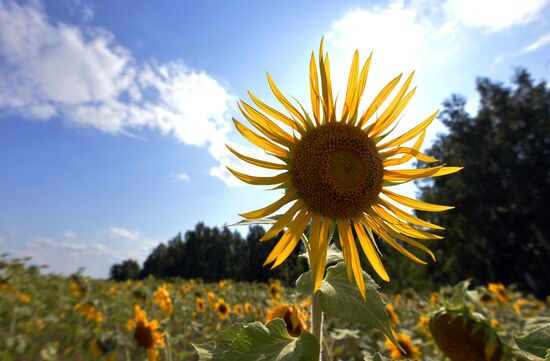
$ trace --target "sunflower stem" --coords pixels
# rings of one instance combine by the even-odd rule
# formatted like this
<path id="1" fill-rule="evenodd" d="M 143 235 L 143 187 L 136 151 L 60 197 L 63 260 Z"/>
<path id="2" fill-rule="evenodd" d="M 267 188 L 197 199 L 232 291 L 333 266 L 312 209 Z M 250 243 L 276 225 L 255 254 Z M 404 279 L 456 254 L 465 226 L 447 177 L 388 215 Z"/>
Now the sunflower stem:
<path id="1" fill-rule="evenodd" d="M 312 334 L 319 340 L 320 350 L 319 360 L 322 360 L 322 354 L 323 344 L 322 340 L 323 334 L 322 336 L 323 314 L 321 309 L 320 300 L 320 292 L 316 292 L 312 295 L 311 318 L 311 324 Z"/>

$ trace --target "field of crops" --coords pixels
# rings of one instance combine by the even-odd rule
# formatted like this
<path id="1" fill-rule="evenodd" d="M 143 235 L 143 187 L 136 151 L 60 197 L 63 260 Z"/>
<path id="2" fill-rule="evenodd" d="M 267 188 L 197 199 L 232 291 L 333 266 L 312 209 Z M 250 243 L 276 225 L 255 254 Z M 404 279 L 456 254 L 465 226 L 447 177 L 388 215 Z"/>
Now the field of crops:
<path id="1" fill-rule="evenodd" d="M 185 360 L 193 360 L 198 358 L 193 345 L 206 342 L 233 323 L 260 321 L 280 317 L 285 320 L 289 334 L 295 336 L 308 329 L 309 300 L 301 298 L 290 288 L 283 287 L 276 281 L 266 284 L 238 283 L 226 280 L 215 283 L 204 283 L 199 280 L 157 280 L 152 278 L 120 283 L 77 276 L 69 277 L 40 275 L 38 267 L 27 267 L 23 261 L 8 261 L 3 257 L 0 267 L 0 360 Z M 486 287 L 472 288 L 461 296 L 451 287 L 430 293 L 407 290 L 395 295 L 384 294 L 392 324 L 400 343 L 412 358 L 426 360 L 443 360 L 444 356 L 434 342 L 428 325 L 435 312 L 445 304 L 447 309 L 467 307 L 481 328 L 497 331 L 503 347 L 509 350 L 518 349 L 514 337 L 535 329 L 550 320 L 549 303 L 496 284 L 491 284 Z M 375 352 L 393 358 L 405 358 L 380 332 L 328 318 L 325 323 L 325 358 L 336 360 L 361 360 Z M 490 343 L 487 337 L 483 342 Z"/>

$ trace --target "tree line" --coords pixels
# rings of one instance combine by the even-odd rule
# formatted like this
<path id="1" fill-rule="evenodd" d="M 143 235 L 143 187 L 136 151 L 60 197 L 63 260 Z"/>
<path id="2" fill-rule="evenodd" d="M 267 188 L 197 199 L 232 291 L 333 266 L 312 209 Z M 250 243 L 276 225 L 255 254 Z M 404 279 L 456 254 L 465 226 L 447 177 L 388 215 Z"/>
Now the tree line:
<path id="1" fill-rule="evenodd" d="M 550 168 L 550 92 L 545 81 L 535 82 L 526 70 L 518 69 L 514 75 L 511 86 L 485 78 L 477 79 L 477 88 L 480 98 L 478 113 L 472 116 L 465 111 L 466 99 L 458 94 L 445 101 L 439 118 L 447 128 L 447 132 L 438 135 L 432 146 L 424 152 L 451 166 L 464 166 L 463 170 L 457 174 L 419 182 L 419 199 L 432 203 L 454 205 L 456 209 L 441 213 L 417 212 L 418 216 L 447 228 L 442 234 L 446 239 L 429 242 L 429 247 L 435 251 L 438 261 L 426 267 L 410 262 L 380 241 L 384 262 L 392 279 L 391 283 L 384 285 L 385 289 L 413 287 L 419 289 L 427 289 L 469 278 L 480 285 L 489 282 L 515 283 L 519 288 L 542 297 L 550 294 Z M 209 228 L 199 223 L 194 230 L 158 246 L 140 267 L 135 261 L 126 261 L 111 268 L 111 275 L 114 279 L 137 278 L 152 275 L 156 277 L 197 277 L 209 281 L 230 278 L 246 281 L 266 281 L 270 276 L 292 282 L 307 266 L 297 258 L 298 250 L 278 268 L 272 271 L 261 265 L 276 241 L 259 242 L 265 230 L 258 226 L 251 227 L 246 238 L 226 229 Z M 371 268 L 363 258 L 365 269 Z"/>

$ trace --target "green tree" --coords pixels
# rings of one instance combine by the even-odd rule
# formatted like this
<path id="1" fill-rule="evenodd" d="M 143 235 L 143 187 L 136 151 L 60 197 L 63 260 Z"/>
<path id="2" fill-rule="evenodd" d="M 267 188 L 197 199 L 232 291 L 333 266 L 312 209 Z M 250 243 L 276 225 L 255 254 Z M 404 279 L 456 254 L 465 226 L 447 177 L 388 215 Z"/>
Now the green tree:
<path id="1" fill-rule="evenodd" d="M 134 280 L 139 278 L 140 274 L 140 266 L 138 262 L 134 260 L 128 259 L 130 260 L 126 260 L 119 264 L 115 264 L 111 267 L 110 272 L 110 278 L 117 281 L 124 281 L 130 279 Z"/>
<path id="2" fill-rule="evenodd" d="M 455 95 L 445 102 L 441 118 L 449 133 L 441 134 L 427 153 L 450 165 L 465 167 L 462 171 L 452 176 L 439 178 L 421 183 L 421 199 L 432 203 L 456 205 L 456 210 L 440 213 L 418 212 L 423 218 L 446 227 L 445 240 L 432 242 L 440 261 L 429 269 L 435 280 L 440 283 L 456 282 L 462 279 L 471 277 L 480 282 L 499 281 L 506 283 L 513 283 L 540 296 L 545 296 L 550 293 L 550 218 L 550 92 L 543 80 L 535 84 L 526 70 L 517 70 L 511 87 L 484 78 L 477 81 L 477 87 L 480 97 L 480 109 L 474 117 L 465 111 L 465 98 Z"/>

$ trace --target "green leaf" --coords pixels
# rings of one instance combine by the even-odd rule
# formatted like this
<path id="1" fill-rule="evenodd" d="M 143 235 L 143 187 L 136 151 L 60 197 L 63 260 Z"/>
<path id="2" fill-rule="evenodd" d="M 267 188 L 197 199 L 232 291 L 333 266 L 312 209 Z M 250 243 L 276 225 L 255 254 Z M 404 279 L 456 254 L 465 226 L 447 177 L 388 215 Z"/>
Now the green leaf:
<path id="1" fill-rule="evenodd" d="M 391 329 L 389 317 L 385 308 L 385 304 L 378 290 L 378 286 L 366 272 L 362 271 L 366 290 L 366 300 L 363 299 L 355 283 L 350 282 L 346 272 L 344 263 L 340 262 L 334 266 L 329 267 L 325 278 L 322 282 L 319 289 L 321 309 L 327 316 L 336 317 L 349 322 L 360 323 L 383 332 L 394 344 L 399 345 L 394 337 Z M 306 272 L 299 277 L 296 283 L 298 290 L 305 295 L 311 295 L 313 291 L 313 280 L 311 279 L 310 272 Z"/>
<path id="2" fill-rule="evenodd" d="M 227 225 L 226 227 L 239 226 L 249 225 L 268 224 L 274 224 L 280 216 L 281 215 L 276 215 L 278 216 L 274 216 L 256 219 L 244 219 L 235 223 Z"/>
<path id="3" fill-rule="evenodd" d="M 541 327 L 534 330 L 523 336 L 519 337 L 514 336 L 517 346 L 523 351 L 529 353 L 538 357 L 548 359 L 547 357 L 550 353 L 550 324 Z"/>
<path id="4" fill-rule="evenodd" d="M 333 244 L 330 244 L 327 250 L 326 263 L 327 266 L 333 265 L 343 261 L 343 256 L 341 251 L 338 247 Z M 308 252 L 301 253 L 298 257 L 301 258 L 308 260 L 309 258 Z"/>
<path id="5" fill-rule="evenodd" d="M 453 287 L 453 293 L 450 299 L 445 302 L 447 309 L 455 311 L 465 310 L 469 309 L 467 298 L 468 292 L 468 288 L 470 284 L 470 280 L 464 280 Z"/>
<path id="6" fill-rule="evenodd" d="M 199 355 L 199 361 L 212 360 L 233 361 L 240 360 L 285 361 L 317 361 L 319 357 L 319 342 L 316 337 L 309 333 L 303 333 L 296 339 L 288 334 L 285 322 L 281 319 L 275 319 L 266 325 L 259 322 L 247 324 L 237 324 L 219 334 L 214 341 L 194 346 Z"/>

